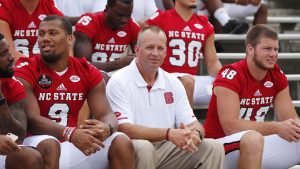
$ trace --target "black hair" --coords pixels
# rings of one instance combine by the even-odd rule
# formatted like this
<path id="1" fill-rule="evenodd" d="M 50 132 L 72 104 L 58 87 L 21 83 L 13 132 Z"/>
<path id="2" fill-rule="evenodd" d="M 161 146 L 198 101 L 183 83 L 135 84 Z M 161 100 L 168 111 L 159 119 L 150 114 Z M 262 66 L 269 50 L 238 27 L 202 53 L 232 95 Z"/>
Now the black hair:
<path id="1" fill-rule="evenodd" d="M 107 3 L 107 4 L 108 7 L 112 7 L 117 3 L 115 2 L 120 1 L 121 2 L 129 5 L 133 3 L 133 0 L 108 0 Z"/>
<path id="2" fill-rule="evenodd" d="M 59 20 L 61 21 L 61 24 L 64 29 L 68 35 L 71 35 L 72 33 L 72 26 L 70 22 L 68 20 L 61 16 L 55 15 L 50 15 L 46 17 L 42 20 L 44 21 L 48 21 Z"/>

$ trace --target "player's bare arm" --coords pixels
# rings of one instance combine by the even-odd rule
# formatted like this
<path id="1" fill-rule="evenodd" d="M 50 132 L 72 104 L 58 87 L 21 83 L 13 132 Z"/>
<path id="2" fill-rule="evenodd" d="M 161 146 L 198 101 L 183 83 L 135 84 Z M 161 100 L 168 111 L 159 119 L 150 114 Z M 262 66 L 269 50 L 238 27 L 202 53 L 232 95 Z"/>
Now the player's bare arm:
<path id="1" fill-rule="evenodd" d="M 300 140 L 300 133 L 299 135 L 300 129 L 300 125 L 298 116 L 292 103 L 292 99 L 291 99 L 289 91 L 289 87 L 287 87 L 276 95 L 274 102 L 274 107 L 275 113 L 277 117 L 280 122 L 278 125 L 277 129 L 278 135 L 288 141 L 296 141 Z"/>
<path id="2" fill-rule="evenodd" d="M 216 76 L 219 71 L 220 70 L 222 66 L 217 56 L 216 51 L 214 44 L 214 34 L 213 34 L 206 40 L 205 45 L 203 50 L 203 54 L 205 58 L 205 63 L 207 68 L 208 74 L 212 76 Z"/>
<path id="3" fill-rule="evenodd" d="M 109 135 L 110 136 L 113 132 L 118 130 L 118 126 L 117 122 L 116 117 L 112 112 L 110 105 L 106 96 L 105 87 L 105 83 L 106 82 L 102 81 L 92 89 L 88 94 L 87 100 L 91 113 L 96 120 L 98 120 L 98 122 L 87 121 L 87 123 L 95 126 L 99 129 L 104 131 L 100 133 L 104 134 L 103 135 L 98 137 L 102 140 L 106 139 Z"/>
<path id="4" fill-rule="evenodd" d="M 51 135 L 59 139 L 63 139 L 62 137 L 65 127 L 65 126 L 60 125 L 47 118 L 40 116 L 40 111 L 37 100 L 33 92 L 33 90 L 30 84 L 25 80 L 21 78 L 18 79 L 23 83 L 24 87 L 25 85 L 26 94 L 25 105 L 25 109 L 27 114 L 28 122 L 28 130 L 33 134 L 46 134 Z M 81 151 L 86 155 L 91 155 L 89 154 L 94 153 L 100 149 L 99 146 L 103 148 L 103 144 L 95 138 L 89 134 L 86 133 L 85 130 L 81 129 L 76 129 L 73 134 L 70 141 Z"/>
<path id="5" fill-rule="evenodd" d="M 239 95 L 235 92 L 229 89 L 224 87 L 216 86 L 213 91 L 214 93 L 217 97 L 217 106 L 219 119 L 222 127 L 226 135 L 230 135 L 241 131 L 250 130 L 254 130 L 259 132 L 263 135 L 267 135 L 276 134 L 276 131 L 274 131 L 274 128 L 276 128 L 278 122 L 255 122 L 247 120 L 244 120 L 239 118 L 240 114 L 240 102 Z"/>
<path id="6" fill-rule="evenodd" d="M 78 32 L 75 32 L 74 54 L 75 56 L 80 58 L 82 57 L 86 57 L 87 60 L 98 69 L 107 72 L 113 71 L 121 68 L 127 65 L 131 62 L 133 58 L 131 55 L 122 57 L 119 59 L 115 61 L 107 62 L 92 62 L 91 57 L 92 59 L 92 41 L 86 34 L 76 31 Z"/>
<path id="7" fill-rule="evenodd" d="M 77 31 L 74 35 L 75 35 L 74 50 L 74 55 L 79 58 L 86 57 L 87 60 L 90 61 L 91 61 L 92 51 L 92 41 L 86 34 Z"/>
<path id="8" fill-rule="evenodd" d="M 26 132 L 26 118 L 24 114 L 23 107 L 23 102 L 21 101 L 19 102 L 8 106 L 6 102 L 5 102 L 1 105 L 0 106 L 0 134 L 5 135 L 10 132 L 16 135 L 20 138 L 19 141 L 22 141 L 25 136 Z M 0 98 L 4 98 L 1 100 L 5 99 L 3 94 L 1 90 L 0 91 Z M 1 80 L 0 82 L 0 89 L 1 87 Z"/>
<path id="9" fill-rule="evenodd" d="M 64 126 L 59 125 L 52 121 L 44 117 L 40 116 L 40 111 L 37 100 L 33 92 L 33 90 L 30 84 L 25 80 L 21 78 L 17 78 L 21 81 L 25 88 L 26 93 L 25 106 L 26 113 L 28 120 L 28 131 L 32 133 L 33 134 L 46 134 L 51 135 L 57 138 L 61 139 L 63 131 L 64 131 Z"/>

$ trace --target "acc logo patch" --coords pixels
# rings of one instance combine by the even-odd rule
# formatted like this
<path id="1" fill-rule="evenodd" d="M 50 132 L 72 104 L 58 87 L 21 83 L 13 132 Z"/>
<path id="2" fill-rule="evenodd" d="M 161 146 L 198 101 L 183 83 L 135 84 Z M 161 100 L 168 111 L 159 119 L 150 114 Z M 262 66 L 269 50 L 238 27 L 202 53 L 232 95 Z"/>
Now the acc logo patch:
<path id="1" fill-rule="evenodd" d="M 123 31 L 120 31 L 116 34 L 120 37 L 124 37 L 128 34 L 127 33 Z"/>
<path id="2" fill-rule="evenodd" d="M 166 92 L 164 93 L 165 103 L 168 104 L 172 104 L 174 102 L 173 93 L 171 92 Z"/>
<path id="3" fill-rule="evenodd" d="M 37 17 L 41 20 L 42 20 L 48 15 L 42 14 Z"/>
<path id="4" fill-rule="evenodd" d="M 44 75 L 40 75 L 38 79 L 38 84 L 41 88 L 46 89 L 50 88 L 52 84 L 52 80 L 50 76 L 43 74 Z"/>
<path id="5" fill-rule="evenodd" d="M 198 24 L 194 24 L 195 27 L 199 29 L 202 29 L 204 27 L 202 25 Z"/>
<path id="6" fill-rule="evenodd" d="M 77 75 L 73 75 L 70 77 L 70 81 L 74 82 L 75 83 L 80 81 L 80 77 L 76 76 Z"/>
<path id="7" fill-rule="evenodd" d="M 273 85 L 274 84 L 270 81 L 266 81 L 264 84 L 265 87 L 267 88 L 271 88 Z"/>

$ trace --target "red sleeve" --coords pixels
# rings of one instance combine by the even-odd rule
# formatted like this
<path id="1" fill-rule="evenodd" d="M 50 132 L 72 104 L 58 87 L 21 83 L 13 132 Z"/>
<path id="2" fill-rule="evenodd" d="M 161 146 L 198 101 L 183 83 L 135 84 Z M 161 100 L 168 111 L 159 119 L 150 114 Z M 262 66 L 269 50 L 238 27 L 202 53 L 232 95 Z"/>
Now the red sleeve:
<path id="1" fill-rule="evenodd" d="M 138 35 L 141 30 L 141 29 L 138 24 L 131 19 L 131 26 L 132 24 L 131 29 L 131 35 L 133 40 L 136 41 L 137 41 L 137 39 Z"/>
<path id="2" fill-rule="evenodd" d="M 158 11 L 154 13 L 146 22 L 148 25 L 163 25 L 163 19 L 162 19 L 164 15 L 164 12 L 162 11 Z"/>
<path id="3" fill-rule="evenodd" d="M 35 80 L 34 73 L 34 69 L 36 66 L 29 58 L 25 58 L 19 58 L 17 62 L 15 67 L 14 68 L 15 74 L 14 74 L 16 77 L 21 78 L 25 80 L 30 83 L 32 87 L 35 87 L 36 82 Z"/>
<path id="4" fill-rule="evenodd" d="M 209 37 L 213 34 L 215 33 L 213 25 L 210 23 L 207 16 L 201 16 L 204 21 L 205 24 L 206 22 L 206 25 L 204 26 L 206 29 L 207 33 L 207 37 Z M 199 15 L 198 17 L 200 17 Z"/>
<path id="5" fill-rule="evenodd" d="M 240 86 L 241 86 L 242 78 L 238 71 L 234 68 L 232 66 L 228 65 L 229 66 L 224 66 L 219 72 L 217 76 L 215 81 L 214 82 L 214 87 L 217 86 L 219 86 L 227 88 L 234 91 L 235 92 L 239 94 L 241 89 Z"/>
<path id="6" fill-rule="evenodd" d="M 96 14 L 92 14 L 88 13 L 81 16 L 80 20 L 78 22 L 75 26 L 75 31 L 77 31 L 81 32 L 85 34 L 91 39 L 96 35 L 97 27 L 97 19 Z"/>
<path id="7" fill-rule="evenodd" d="M 274 67 L 275 72 L 274 70 L 276 81 L 275 79 L 276 85 L 275 84 L 277 92 L 277 93 L 281 91 L 287 87 L 288 86 L 288 82 L 287 78 L 283 72 L 282 71 L 276 63 L 275 65 L 275 69 Z"/>
<path id="8" fill-rule="evenodd" d="M 99 70 L 94 66 L 87 61 L 86 58 L 81 58 L 80 60 L 82 61 L 86 68 L 87 89 L 89 91 L 91 90 L 103 80 L 103 77 L 100 71 L 101 70 Z"/>
<path id="9" fill-rule="evenodd" d="M 8 7 L 8 2 L 5 0 L 1 0 L 0 3 L 0 20 L 4 20 L 4 21 L 8 22 L 9 25 L 11 25 L 12 21 L 11 22 L 11 17 L 9 16 L 11 16 L 9 8 L 10 9 L 12 9 Z"/>
<path id="10" fill-rule="evenodd" d="M 25 89 L 21 82 L 19 81 L 14 77 L 13 77 L 11 81 L 8 85 L 9 85 L 9 91 L 13 91 L 14 92 L 9 92 L 9 94 L 7 98 L 6 96 L 8 104 L 13 104 L 25 99 Z"/>

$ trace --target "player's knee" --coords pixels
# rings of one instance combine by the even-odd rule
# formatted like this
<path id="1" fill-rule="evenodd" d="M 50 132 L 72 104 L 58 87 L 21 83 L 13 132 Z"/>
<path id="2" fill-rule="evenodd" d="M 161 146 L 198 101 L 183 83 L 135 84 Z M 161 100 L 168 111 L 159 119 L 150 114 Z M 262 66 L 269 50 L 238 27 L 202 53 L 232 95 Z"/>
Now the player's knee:
<path id="1" fill-rule="evenodd" d="M 131 140 L 128 136 L 122 134 L 117 136 L 116 136 L 112 142 L 111 146 L 110 146 L 108 154 L 108 158 L 111 159 L 115 157 L 118 158 L 134 158 L 134 149 L 133 144 Z"/>
<path id="2" fill-rule="evenodd" d="M 154 158 L 155 155 L 154 155 L 156 151 L 152 143 L 146 140 L 134 140 L 133 143 L 134 144 L 134 148 L 137 160 L 138 159 L 145 158 L 145 159 Z"/>
<path id="3" fill-rule="evenodd" d="M 259 133 L 255 131 L 249 131 L 243 135 L 240 141 L 240 145 L 241 151 L 246 150 L 248 152 L 261 152 L 263 148 L 264 144 L 264 140 L 263 136 Z"/>
<path id="4" fill-rule="evenodd" d="M 211 151 L 211 154 L 217 155 L 221 157 L 223 157 L 225 153 L 224 150 L 224 148 L 222 144 L 216 140 L 212 139 L 204 139 L 204 141 L 203 139 L 201 143 L 200 143 L 202 147 L 206 147 L 204 148 L 209 151 L 210 153 Z"/>
<path id="5" fill-rule="evenodd" d="M 55 139 L 47 139 L 42 141 L 38 144 L 37 149 L 40 153 L 41 153 L 43 157 L 59 157 L 60 155 L 60 143 Z"/>
<path id="6" fill-rule="evenodd" d="M 34 149 L 27 147 L 22 147 L 22 148 L 21 152 L 13 153 L 9 154 L 6 159 L 6 163 L 5 166 L 6 168 L 15 169 L 22 169 L 26 168 L 35 169 L 42 169 L 43 167 L 43 160 L 42 156 L 39 152 Z"/>

